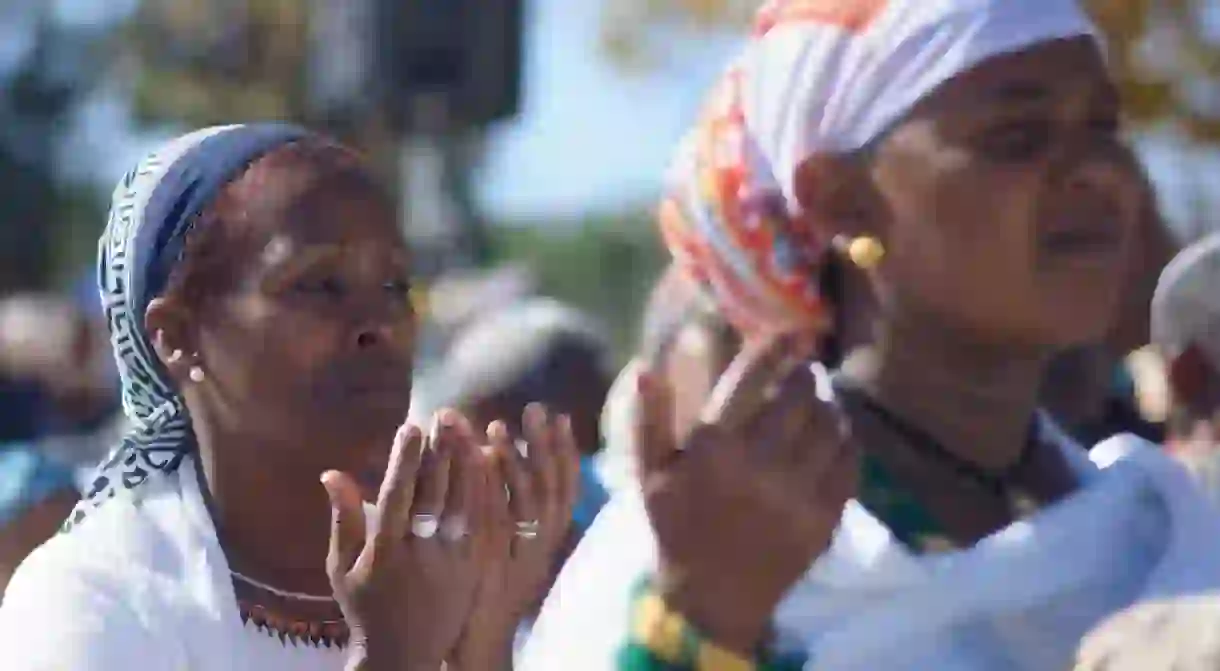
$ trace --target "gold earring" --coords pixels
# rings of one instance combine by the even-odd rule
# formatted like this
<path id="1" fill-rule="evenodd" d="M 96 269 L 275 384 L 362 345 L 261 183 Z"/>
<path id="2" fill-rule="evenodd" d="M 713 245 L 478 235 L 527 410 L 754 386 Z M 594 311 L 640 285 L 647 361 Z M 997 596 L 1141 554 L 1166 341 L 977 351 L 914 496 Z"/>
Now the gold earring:
<path id="1" fill-rule="evenodd" d="M 430 297 L 426 289 L 418 287 L 412 287 L 409 291 L 409 300 L 413 310 L 417 316 L 422 316 L 426 315 L 430 307 L 429 300 Z"/>
<path id="2" fill-rule="evenodd" d="M 886 252 L 884 245 L 877 238 L 869 236 L 859 236 L 850 240 L 847 247 L 847 255 L 851 262 L 860 269 L 866 271 L 874 269 L 884 257 Z"/>

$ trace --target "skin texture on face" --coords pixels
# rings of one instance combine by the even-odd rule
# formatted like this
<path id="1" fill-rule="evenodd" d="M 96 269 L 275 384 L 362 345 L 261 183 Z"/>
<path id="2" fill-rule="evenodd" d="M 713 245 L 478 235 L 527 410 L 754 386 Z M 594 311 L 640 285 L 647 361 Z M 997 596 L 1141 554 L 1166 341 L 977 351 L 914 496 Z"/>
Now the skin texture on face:
<path id="1" fill-rule="evenodd" d="M 1118 136 L 1119 102 L 1094 42 L 1081 38 L 1051 42 L 990 60 L 942 85 L 865 153 L 849 158 L 813 157 L 797 169 L 797 192 L 805 210 L 828 234 L 877 235 L 888 249 L 878 274 L 886 312 L 937 321 L 950 330 L 973 334 L 978 341 L 1017 346 L 1055 348 L 1102 339 L 1111 327 L 1119 301 L 1119 278 L 1127 267 L 1141 202 L 1138 167 Z"/>
<path id="2" fill-rule="evenodd" d="M 256 469 L 286 468 L 316 477 L 327 468 L 361 472 L 381 464 L 409 408 L 415 316 L 408 298 L 408 256 L 391 204 L 339 149 L 305 152 L 288 147 L 265 157 L 226 189 L 213 208 L 215 218 L 206 224 L 223 228 L 200 265 L 213 267 L 192 277 L 181 301 L 173 292 L 150 309 L 149 320 L 162 323 L 166 334 L 181 343 L 172 346 L 199 355 L 169 367 L 182 386 L 197 430 L 257 442 L 259 454 L 213 456 L 219 460 L 243 462 Z M 187 382 L 191 365 L 203 367 L 207 378 L 201 383 Z"/>

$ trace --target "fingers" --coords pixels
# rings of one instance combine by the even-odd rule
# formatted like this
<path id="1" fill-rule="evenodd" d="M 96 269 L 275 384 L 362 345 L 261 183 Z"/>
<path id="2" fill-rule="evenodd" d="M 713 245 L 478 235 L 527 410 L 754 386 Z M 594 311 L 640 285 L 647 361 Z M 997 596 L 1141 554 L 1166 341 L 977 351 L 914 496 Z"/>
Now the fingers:
<path id="1" fill-rule="evenodd" d="M 414 498 L 410 511 L 412 536 L 420 538 L 429 538 L 439 530 L 439 526 L 449 485 L 450 462 L 454 451 L 452 434 L 456 431 L 451 411 L 440 411 L 434 416 L 429 438 L 422 452 Z"/>
<path id="2" fill-rule="evenodd" d="M 554 427 L 547 409 L 542 404 L 530 403 L 523 413 L 523 427 L 527 448 L 527 459 L 539 484 L 539 495 L 545 497 L 553 496 L 560 489 L 560 465 L 555 458 L 556 449 L 554 437 Z"/>
<path id="3" fill-rule="evenodd" d="M 536 466 L 538 462 L 548 460 L 548 456 L 532 444 L 528 449 L 529 458 L 524 457 L 514 444 L 504 423 L 497 421 L 489 426 L 487 436 L 495 450 L 496 462 L 508 490 L 507 503 L 510 519 L 517 522 L 538 521 L 540 513 L 538 499 L 540 494 L 544 494 L 547 484 L 543 478 L 537 478 L 540 491 L 536 491 L 534 474 L 530 470 L 544 470 Z"/>
<path id="4" fill-rule="evenodd" d="M 564 510 L 564 519 L 569 520 L 581 493 L 581 464 L 580 449 L 573 430 L 571 417 L 565 414 L 559 416 L 555 427 L 554 456 L 558 464 L 559 476 L 559 486 L 558 499 Z"/>
<path id="5" fill-rule="evenodd" d="M 423 437 L 419 427 L 405 423 L 398 431 L 395 437 L 388 467 L 378 496 L 377 507 L 379 514 L 376 537 L 381 540 L 401 540 L 407 532 L 410 524 L 410 508 L 413 503 L 423 444 Z"/>
<path id="6" fill-rule="evenodd" d="M 824 405 L 817 397 L 817 384 L 814 374 L 808 366 L 796 365 L 775 387 L 774 399 L 762 407 L 751 423 L 748 435 L 755 436 L 756 445 L 751 451 L 751 457 L 773 459 L 782 467 L 788 467 L 808 450 L 824 448 L 820 435 L 827 418 L 822 410 Z"/>
<path id="7" fill-rule="evenodd" d="M 468 515 L 470 522 L 470 540 L 461 544 L 459 551 L 464 557 L 472 557 L 476 563 L 484 566 L 501 561 L 510 554 L 513 536 L 514 520 L 509 510 L 509 497 L 505 495 L 507 487 L 502 470 L 492 464 L 499 456 L 493 447 L 492 457 L 477 451 L 471 476 L 477 480 L 478 486 L 471 491 L 470 511 Z M 517 452 L 515 446 L 510 446 L 511 452 Z"/>
<path id="8" fill-rule="evenodd" d="M 665 468 L 680 451 L 674 436 L 672 391 L 662 377 L 649 370 L 642 370 L 637 379 L 637 406 L 635 414 L 634 440 L 638 465 L 642 476 L 646 477 Z"/>
<path id="9" fill-rule="evenodd" d="M 718 381 L 705 405 L 701 418 L 702 422 L 719 424 L 728 431 L 741 431 L 756 416 L 761 408 L 774 397 L 774 386 L 783 379 L 797 366 L 806 365 L 809 344 L 797 334 L 781 334 L 746 347 L 732 362 Z"/>
<path id="10" fill-rule="evenodd" d="M 327 570 L 332 582 L 344 575 L 355 565 L 364 547 L 366 539 L 366 531 L 362 497 L 359 492 L 359 487 L 349 475 L 335 471 L 328 471 L 322 475 L 322 483 L 326 490 L 331 503 L 332 523 L 327 561 Z"/>
<path id="11" fill-rule="evenodd" d="M 448 447 L 450 454 L 449 482 L 440 523 L 440 534 L 442 539 L 451 543 L 462 541 L 479 521 L 480 489 L 485 486 L 483 470 L 479 463 L 485 458 L 476 443 L 468 423 L 461 417 L 451 431 L 443 431 L 446 440 L 452 441 Z"/>

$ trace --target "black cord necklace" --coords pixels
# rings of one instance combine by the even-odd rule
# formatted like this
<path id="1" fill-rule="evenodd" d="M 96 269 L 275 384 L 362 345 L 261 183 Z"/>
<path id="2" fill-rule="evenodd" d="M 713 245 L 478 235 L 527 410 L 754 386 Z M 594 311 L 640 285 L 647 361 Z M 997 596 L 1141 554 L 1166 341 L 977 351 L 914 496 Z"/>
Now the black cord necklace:
<path id="1" fill-rule="evenodd" d="M 1036 425 L 1032 425 L 1024 445 L 1015 462 L 998 471 L 985 469 L 960 457 L 944 447 L 942 443 L 926 431 L 892 412 L 840 374 L 832 377 L 832 386 L 838 396 L 858 405 L 878 419 L 890 430 L 904 439 L 908 444 L 922 455 L 936 462 L 943 468 L 975 484 L 998 497 L 1011 501 L 1013 497 L 1013 482 L 1029 463 L 1036 440 Z"/>

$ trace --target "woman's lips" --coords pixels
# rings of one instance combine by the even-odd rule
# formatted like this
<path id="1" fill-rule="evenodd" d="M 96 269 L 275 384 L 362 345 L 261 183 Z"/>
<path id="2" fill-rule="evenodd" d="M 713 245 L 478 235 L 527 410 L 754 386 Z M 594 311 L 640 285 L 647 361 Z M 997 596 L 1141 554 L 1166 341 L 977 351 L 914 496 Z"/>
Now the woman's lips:
<path id="1" fill-rule="evenodd" d="M 1043 233 L 1039 240 L 1039 248 L 1040 256 L 1053 263 L 1090 264 L 1102 261 L 1109 261 L 1121 251 L 1122 244 L 1121 234 L 1109 226 L 1103 227 L 1064 229 Z"/>

